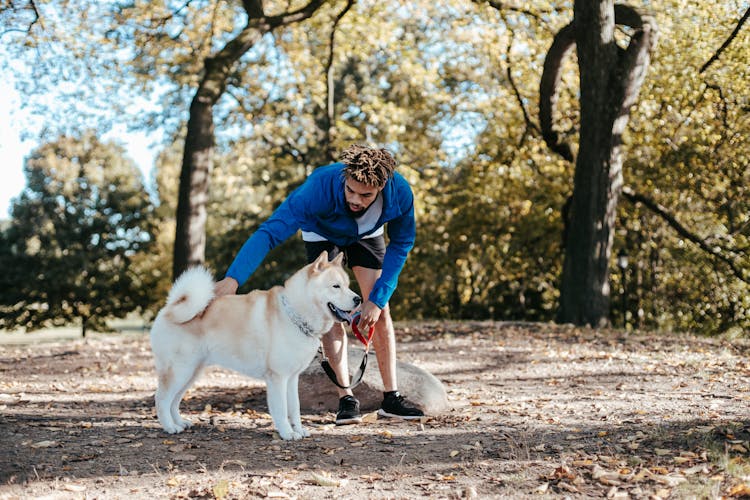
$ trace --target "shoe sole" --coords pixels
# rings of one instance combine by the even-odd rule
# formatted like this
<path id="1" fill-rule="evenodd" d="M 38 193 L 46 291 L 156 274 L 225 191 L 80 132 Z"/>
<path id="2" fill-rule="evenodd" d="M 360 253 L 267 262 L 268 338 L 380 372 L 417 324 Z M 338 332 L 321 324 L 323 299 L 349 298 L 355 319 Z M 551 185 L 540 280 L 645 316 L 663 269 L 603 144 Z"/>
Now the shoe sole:
<path id="1" fill-rule="evenodd" d="M 362 422 L 362 417 L 355 417 L 353 418 L 343 419 L 337 420 L 335 421 L 335 425 L 348 425 L 357 424 Z"/>
<path id="2" fill-rule="evenodd" d="M 382 409 L 378 410 L 378 415 L 381 416 L 391 418 L 397 418 L 405 420 L 415 420 L 419 419 L 424 418 L 424 415 L 417 415 L 407 416 L 390 413 Z"/>

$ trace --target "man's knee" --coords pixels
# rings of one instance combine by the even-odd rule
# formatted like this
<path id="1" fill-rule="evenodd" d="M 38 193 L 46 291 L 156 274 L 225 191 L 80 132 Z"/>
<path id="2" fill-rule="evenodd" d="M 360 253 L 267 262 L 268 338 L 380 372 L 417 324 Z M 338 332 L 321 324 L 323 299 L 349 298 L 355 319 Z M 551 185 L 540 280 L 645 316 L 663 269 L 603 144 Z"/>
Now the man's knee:
<path id="1" fill-rule="evenodd" d="M 345 337 L 345 331 L 342 326 L 337 324 L 323 336 L 323 340 L 329 342 L 342 341 Z"/>

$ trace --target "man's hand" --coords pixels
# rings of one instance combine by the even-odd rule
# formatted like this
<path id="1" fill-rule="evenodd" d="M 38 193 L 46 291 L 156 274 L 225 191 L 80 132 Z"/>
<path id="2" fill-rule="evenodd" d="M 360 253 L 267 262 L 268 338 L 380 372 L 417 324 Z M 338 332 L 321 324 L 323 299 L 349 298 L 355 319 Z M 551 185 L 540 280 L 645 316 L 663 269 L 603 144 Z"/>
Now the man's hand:
<path id="1" fill-rule="evenodd" d="M 215 284 L 214 291 L 216 297 L 227 295 L 235 294 L 239 287 L 239 283 L 235 279 L 230 277 L 226 277 Z"/>
<path id="2" fill-rule="evenodd" d="M 367 299 L 361 307 L 360 318 L 357 326 L 364 335 L 367 335 L 371 327 L 373 327 L 380 317 L 382 310 L 375 304 Z"/>

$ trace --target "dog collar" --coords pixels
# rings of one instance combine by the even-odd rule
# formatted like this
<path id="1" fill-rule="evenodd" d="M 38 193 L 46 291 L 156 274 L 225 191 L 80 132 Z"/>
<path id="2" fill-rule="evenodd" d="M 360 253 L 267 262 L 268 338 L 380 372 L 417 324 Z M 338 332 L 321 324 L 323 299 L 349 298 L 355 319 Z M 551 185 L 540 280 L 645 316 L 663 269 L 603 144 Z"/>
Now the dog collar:
<path id="1" fill-rule="evenodd" d="M 307 336 L 314 337 L 316 333 L 314 329 L 293 309 L 289 303 L 287 298 L 284 294 L 280 294 L 281 302 L 284 310 L 293 323 Z"/>

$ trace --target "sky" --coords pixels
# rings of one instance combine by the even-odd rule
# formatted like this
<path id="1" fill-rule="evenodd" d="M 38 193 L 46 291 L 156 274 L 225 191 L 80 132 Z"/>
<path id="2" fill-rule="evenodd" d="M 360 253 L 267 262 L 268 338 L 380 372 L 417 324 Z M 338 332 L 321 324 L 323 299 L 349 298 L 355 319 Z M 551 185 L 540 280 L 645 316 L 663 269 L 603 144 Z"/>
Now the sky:
<path id="1" fill-rule="evenodd" d="M 23 141 L 21 137 L 22 132 L 34 132 L 34 128 L 39 126 L 21 107 L 21 98 L 15 89 L 12 78 L 0 80 L 0 220 L 10 218 L 10 210 L 12 199 L 20 194 L 25 186 L 23 167 L 26 156 L 37 146 L 37 142 L 29 140 Z M 150 148 L 150 139 L 143 133 L 128 132 L 124 124 L 114 127 L 113 131 L 106 135 L 104 139 L 118 139 L 124 146 L 128 154 L 136 163 L 144 174 L 144 179 L 148 182 L 151 170 L 153 166 L 156 152 Z"/>

